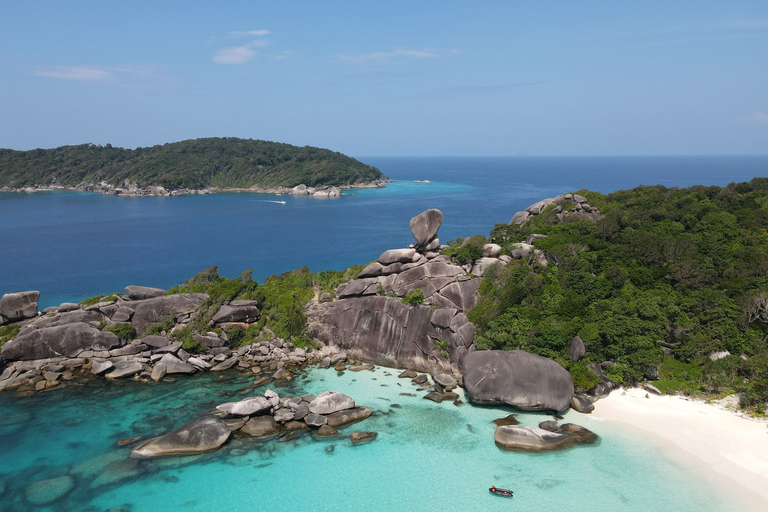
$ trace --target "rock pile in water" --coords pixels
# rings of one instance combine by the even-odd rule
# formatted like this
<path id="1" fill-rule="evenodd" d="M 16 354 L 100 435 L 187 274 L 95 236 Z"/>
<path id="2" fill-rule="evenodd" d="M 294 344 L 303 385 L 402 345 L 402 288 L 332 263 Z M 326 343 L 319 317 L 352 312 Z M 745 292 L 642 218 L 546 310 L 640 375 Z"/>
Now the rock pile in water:
<path id="1" fill-rule="evenodd" d="M 334 391 L 323 392 L 316 396 L 308 394 L 297 397 L 280 397 L 275 391 L 269 390 L 262 396 L 255 396 L 238 401 L 220 404 L 216 408 L 216 414 L 194 420 L 167 434 L 143 442 L 132 449 L 130 457 L 143 459 L 166 456 L 187 455 L 212 451 L 221 447 L 231 436 L 233 432 L 259 439 L 277 438 L 288 441 L 295 438 L 303 431 L 310 431 L 318 437 L 338 436 L 337 429 L 368 418 L 373 413 L 370 409 L 357 405 L 352 398 Z M 352 435 L 352 443 L 368 441 L 376 437 L 376 432 L 357 432 Z"/>
<path id="2" fill-rule="evenodd" d="M 601 217 L 600 210 L 587 204 L 587 198 L 581 195 L 568 193 L 551 198 L 544 199 L 528 207 L 524 210 L 515 214 L 508 224 L 514 224 L 521 225 L 529 221 L 534 217 L 543 213 L 549 206 L 554 205 L 552 212 L 557 218 L 559 222 L 570 217 L 575 217 L 596 220 Z"/>

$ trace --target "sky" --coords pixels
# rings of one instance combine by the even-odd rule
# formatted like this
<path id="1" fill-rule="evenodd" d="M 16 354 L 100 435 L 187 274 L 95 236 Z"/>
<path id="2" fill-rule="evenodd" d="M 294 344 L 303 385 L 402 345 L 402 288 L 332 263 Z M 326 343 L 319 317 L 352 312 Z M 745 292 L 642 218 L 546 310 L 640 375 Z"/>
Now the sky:
<path id="1" fill-rule="evenodd" d="M 640 2 L 594 1 L 291 1 L 23 1 L 5 0 L 0 7 L 0 147 L 21 150 L 91 142 L 131 148 L 202 137 L 233 136 L 323 147 L 356 156 L 645 155 L 768 154 L 768 1 L 672 0 Z"/>

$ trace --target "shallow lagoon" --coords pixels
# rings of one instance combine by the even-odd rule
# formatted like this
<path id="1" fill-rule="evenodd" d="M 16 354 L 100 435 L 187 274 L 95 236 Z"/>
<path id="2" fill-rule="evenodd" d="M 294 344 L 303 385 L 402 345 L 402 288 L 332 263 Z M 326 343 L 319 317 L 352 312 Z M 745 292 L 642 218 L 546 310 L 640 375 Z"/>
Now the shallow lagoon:
<path id="1" fill-rule="evenodd" d="M 514 505 L 515 510 L 556 510 L 566 506 L 569 510 L 660 511 L 729 510 L 705 485 L 655 447 L 585 415 L 570 411 L 563 421 L 581 424 L 602 436 L 598 445 L 575 447 L 563 452 L 539 454 L 500 451 L 493 442 L 494 419 L 506 416 L 512 409 L 429 402 L 409 379 L 397 379 L 398 370 L 379 368 L 373 371 L 339 373 L 334 370 L 310 369 L 285 387 L 273 388 L 283 396 L 337 389 L 375 411 L 371 418 L 341 430 L 345 434 L 359 429 L 379 432 L 378 438 L 366 445 L 352 446 L 347 436 L 318 442 L 308 435 L 286 443 L 234 437 L 220 451 L 195 457 L 160 459 L 142 462 L 126 459 L 131 447 L 116 447 L 117 440 L 136 435 L 165 433 L 226 401 L 251 395 L 252 391 L 235 392 L 254 378 L 231 369 L 220 381 L 211 373 L 159 383 L 89 381 L 81 386 L 20 398 L 9 393 L 0 395 L 0 467 L 8 489 L 0 498 L 0 510 L 31 510 L 24 500 L 24 486 L 38 480 L 70 473 L 78 485 L 67 497 L 42 510 L 103 510 L 128 503 L 133 512 L 201 510 L 264 510 L 287 511 L 352 510 L 504 510 Z M 515 499 L 507 500 L 488 494 L 490 484 L 515 489 Z M 517 415 L 522 424 L 534 425 L 550 416 L 530 413 Z"/>

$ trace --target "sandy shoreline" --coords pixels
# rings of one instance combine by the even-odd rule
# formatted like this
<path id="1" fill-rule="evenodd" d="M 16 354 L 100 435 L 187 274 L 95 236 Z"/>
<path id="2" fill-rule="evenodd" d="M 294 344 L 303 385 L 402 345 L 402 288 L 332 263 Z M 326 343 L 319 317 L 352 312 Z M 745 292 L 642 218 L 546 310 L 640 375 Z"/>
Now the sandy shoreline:
<path id="1" fill-rule="evenodd" d="M 597 420 L 620 424 L 646 432 L 651 440 L 669 449 L 670 455 L 689 466 L 715 488 L 719 489 L 729 502 L 738 503 L 741 510 L 768 510 L 768 422 L 742 417 L 736 413 L 702 401 L 673 396 L 655 396 L 637 387 L 627 390 L 616 390 L 608 397 L 595 403 L 595 409 L 592 415 Z"/>

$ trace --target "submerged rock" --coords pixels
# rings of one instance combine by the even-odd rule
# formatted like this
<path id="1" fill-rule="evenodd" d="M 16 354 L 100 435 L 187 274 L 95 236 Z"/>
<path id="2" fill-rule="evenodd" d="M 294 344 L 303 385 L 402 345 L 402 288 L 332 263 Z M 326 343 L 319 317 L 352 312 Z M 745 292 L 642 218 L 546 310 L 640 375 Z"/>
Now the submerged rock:
<path id="1" fill-rule="evenodd" d="M 563 425 L 555 431 L 546 430 L 542 428 L 523 426 L 498 426 L 495 432 L 494 437 L 496 443 L 500 448 L 512 450 L 541 451 L 561 449 L 580 443 L 591 443 L 597 440 L 597 436 L 592 432 L 581 426 L 569 423 Z M 544 426 L 551 427 L 550 422 L 543 422 Z"/>
<path id="2" fill-rule="evenodd" d="M 356 408 L 335 412 L 326 416 L 328 420 L 327 426 L 335 428 L 347 425 L 367 418 L 372 414 L 371 410 L 365 407 L 356 407 Z"/>
<path id="3" fill-rule="evenodd" d="M 58 477 L 39 481 L 28 485 L 25 489 L 25 494 L 27 501 L 33 505 L 38 506 L 47 505 L 53 503 L 67 494 L 74 488 L 75 484 L 74 479 L 68 475 Z"/>
<path id="4" fill-rule="evenodd" d="M 366 432 L 359 431 L 355 432 L 352 432 L 349 437 L 354 445 L 361 444 L 366 443 L 364 442 L 369 442 L 376 438 L 378 434 L 377 432 Z"/>
<path id="5" fill-rule="evenodd" d="M 134 448 L 131 452 L 131 458 L 148 458 L 175 455 L 188 455 L 216 450 L 228 440 L 231 434 L 229 426 L 220 418 L 216 416 L 207 416 L 192 421 L 165 435 L 154 438 Z"/>

